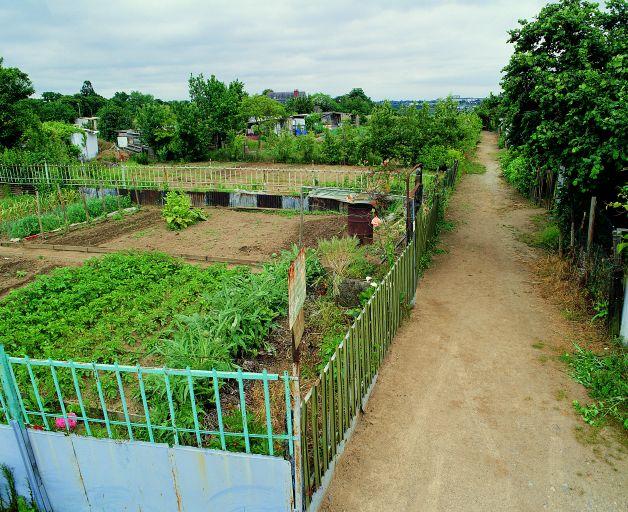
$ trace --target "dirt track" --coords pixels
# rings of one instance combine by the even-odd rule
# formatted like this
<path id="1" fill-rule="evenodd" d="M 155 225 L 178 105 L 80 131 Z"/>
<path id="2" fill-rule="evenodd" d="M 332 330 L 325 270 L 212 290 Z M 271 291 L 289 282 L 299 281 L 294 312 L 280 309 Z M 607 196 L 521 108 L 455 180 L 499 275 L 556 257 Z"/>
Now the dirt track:
<path id="1" fill-rule="evenodd" d="M 541 297 L 526 263 L 535 253 L 516 240 L 513 229 L 529 229 L 530 217 L 536 212 L 513 194 L 500 178 L 495 157 L 495 136 L 484 132 L 478 156 L 488 169 L 487 174 L 465 176 L 451 202 L 449 217 L 456 222 L 456 229 L 442 238 L 448 252 L 437 257 L 419 287 L 416 308 L 396 338 L 367 407 L 338 466 L 322 508 L 331 512 L 406 511 L 628 511 L 626 452 L 611 430 L 590 438 L 587 426 L 575 415 L 570 401 L 586 397 L 582 388 L 565 374 L 565 368 L 550 347 L 563 345 L 569 329 L 557 308 Z"/>

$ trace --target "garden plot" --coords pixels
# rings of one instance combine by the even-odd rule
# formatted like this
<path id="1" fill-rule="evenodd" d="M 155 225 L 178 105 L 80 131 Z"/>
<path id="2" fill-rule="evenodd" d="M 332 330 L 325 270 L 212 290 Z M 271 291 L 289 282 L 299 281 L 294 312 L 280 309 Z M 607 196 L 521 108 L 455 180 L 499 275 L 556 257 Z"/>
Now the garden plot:
<path id="1" fill-rule="evenodd" d="M 207 209 L 208 220 L 200 222 L 181 231 L 173 231 L 168 229 L 158 208 L 144 206 L 139 213 L 129 217 L 83 228 L 66 234 L 57 234 L 46 239 L 47 244 L 97 247 L 114 250 L 143 250 L 164 252 L 170 254 L 222 258 L 226 260 L 260 262 L 298 242 L 300 220 L 299 215 L 250 211 L 240 211 L 218 208 Z M 303 243 L 308 246 L 315 246 L 318 239 L 342 235 L 346 232 L 346 216 L 333 215 L 305 215 Z"/>

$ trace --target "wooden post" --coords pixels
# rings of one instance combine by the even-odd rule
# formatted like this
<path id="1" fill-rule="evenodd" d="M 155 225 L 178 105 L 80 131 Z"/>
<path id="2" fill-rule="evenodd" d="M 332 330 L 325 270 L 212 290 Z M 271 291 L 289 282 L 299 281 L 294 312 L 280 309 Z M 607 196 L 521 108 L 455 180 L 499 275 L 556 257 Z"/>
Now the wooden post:
<path id="1" fill-rule="evenodd" d="M 132 181 L 133 188 L 134 188 L 136 203 L 138 207 L 140 206 L 140 202 L 137 188 L 136 183 L 135 176 L 133 176 Z"/>
<path id="2" fill-rule="evenodd" d="M 103 184 L 104 183 L 100 182 L 100 191 L 102 207 L 103 211 L 102 215 L 105 216 L 106 216 L 107 211 L 106 210 L 106 203 L 104 191 Z"/>
<path id="3" fill-rule="evenodd" d="M 121 206 L 120 195 L 120 191 L 118 187 L 116 187 L 116 191 L 117 209 L 118 213 L 121 213 Z"/>
<path id="4" fill-rule="evenodd" d="M 41 211 L 39 194 L 38 190 L 35 191 L 36 199 L 36 208 L 39 226 L 40 231 L 40 235 L 43 236 L 43 227 L 41 215 Z"/>
<path id="5" fill-rule="evenodd" d="M 81 190 L 81 195 L 82 201 L 86 216 L 86 219 L 89 224 L 90 221 L 90 216 L 87 204 L 87 202 L 84 190 L 82 188 Z"/>
<path id="6" fill-rule="evenodd" d="M 586 248 L 587 252 L 587 256 L 590 252 L 591 245 L 592 243 L 594 230 L 595 212 L 597 200 L 596 196 L 592 196 L 590 204 L 589 217 L 587 237 L 587 244 Z"/>
<path id="7" fill-rule="evenodd" d="M 65 230 L 67 231 L 68 227 L 67 213 L 66 210 L 65 203 L 62 196 L 61 188 L 59 184 L 57 184 L 57 191 L 63 215 L 64 221 Z"/>

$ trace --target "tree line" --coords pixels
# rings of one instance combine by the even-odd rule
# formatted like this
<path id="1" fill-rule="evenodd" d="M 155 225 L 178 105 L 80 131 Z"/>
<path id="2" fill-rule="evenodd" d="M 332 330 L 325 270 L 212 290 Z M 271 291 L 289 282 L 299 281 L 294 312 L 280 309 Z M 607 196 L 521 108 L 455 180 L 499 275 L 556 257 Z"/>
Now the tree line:
<path id="1" fill-rule="evenodd" d="M 520 191 L 536 199 L 551 201 L 554 214 L 565 240 L 569 240 L 574 227 L 578 226 L 594 195 L 616 226 L 625 224 L 625 217 L 628 188 L 626 179 L 628 130 L 628 61 L 628 3 L 624 0 L 608 0 L 604 8 L 593 2 L 579 0 L 563 0 L 546 5 L 533 20 L 520 22 L 520 26 L 510 32 L 509 40 L 514 46 L 514 53 L 504 69 L 501 95 L 487 97 L 477 110 L 485 129 L 501 129 L 501 144 L 508 148 L 503 157 L 505 177 Z"/>
<path id="2" fill-rule="evenodd" d="M 393 159 L 406 166 L 422 162 L 430 168 L 436 168 L 458 157 L 476 143 L 480 122 L 474 113 L 459 112 L 454 101 L 447 99 L 430 108 L 426 105 L 413 105 L 394 110 L 389 103 L 377 104 L 358 87 L 336 98 L 323 93 L 295 97 L 282 104 L 268 97 L 269 89 L 260 94 L 248 94 L 239 80 L 225 83 L 212 76 L 190 76 L 188 81 L 189 99 L 182 101 L 165 101 L 141 92 L 116 92 L 110 99 L 98 94 L 90 81 L 85 81 L 79 92 L 70 96 L 55 92 L 43 92 L 40 98 L 33 98 L 34 88 L 27 74 L 18 68 L 4 66 L 0 58 L 0 163 L 30 163 L 75 161 L 77 152 L 66 135 L 72 131 L 71 125 L 77 117 L 98 117 L 99 138 L 115 142 L 117 130 L 133 128 L 141 132 L 143 141 L 154 149 L 156 159 L 164 161 L 245 160 L 364 165 L 378 164 Z M 276 132 L 277 120 L 295 113 L 306 114 L 307 135 L 296 136 L 288 131 Z M 325 130 L 321 121 L 321 112 L 331 111 L 349 113 L 354 122 L 345 121 L 337 130 Z M 254 127 L 258 140 L 252 141 L 244 136 L 247 122 L 252 117 L 258 121 Z"/>

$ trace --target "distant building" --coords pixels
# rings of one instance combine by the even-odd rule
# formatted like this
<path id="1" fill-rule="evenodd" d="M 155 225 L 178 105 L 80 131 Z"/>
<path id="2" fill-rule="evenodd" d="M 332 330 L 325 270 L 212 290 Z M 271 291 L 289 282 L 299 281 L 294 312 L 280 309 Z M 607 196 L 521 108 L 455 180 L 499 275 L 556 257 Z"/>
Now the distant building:
<path id="1" fill-rule="evenodd" d="M 299 91 L 298 89 L 293 90 L 295 91 L 289 92 L 267 92 L 267 96 L 283 104 L 287 103 L 288 100 L 299 97 L 303 97 L 307 94 L 303 91 Z"/>
<path id="2" fill-rule="evenodd" d="M 72 144 L 78 147 L 81 152 L 78 158 L 82 161 L 88 161 L 94 159 L 98 154 L 98 142 L 97 117 L 81 117 L 76 119 L 75 120 L 75 126 L 80 127 L 83 132 L 71 134 L 71 140 Z"/>
<path id="3" fill-rule="evenodd" d="M 348 123 L 353 121 L 353 117 L 351 114 L 342 112 L 335 112 L 332 111 L 328 112 L 320 112 L 322 124 L 329 129 L 334 129 L 339 127 L 343 123 Z"/>
<path id="4" fill-rule="evenodd" d="M 117 130 L 117 144 L 118 148 L 134 153 L 147 153 L 151 156 L 154 156 L 154 150 L 143 142 L 141 138 L 141 134 L 138 130 L 128 129 L 126 130 Z"/>
<path id="5" fill-rule="evenodd" d="M 305 119 L 308 114 L 297 114 L 286 118 L 275 118 L 271 120 L 274 122 L 273 132 L 277 135 L 284 131 L 289 131 L 295 135 L 303 135 L 307 133 Z M 247 136 L 257 136 L 259 133 L 256 127 L 263 122 L 269 121 L 272 119 L 259 119 L 254 117 L 250 117 L 247 122 L 247 128 L 246 132 Z"/>

